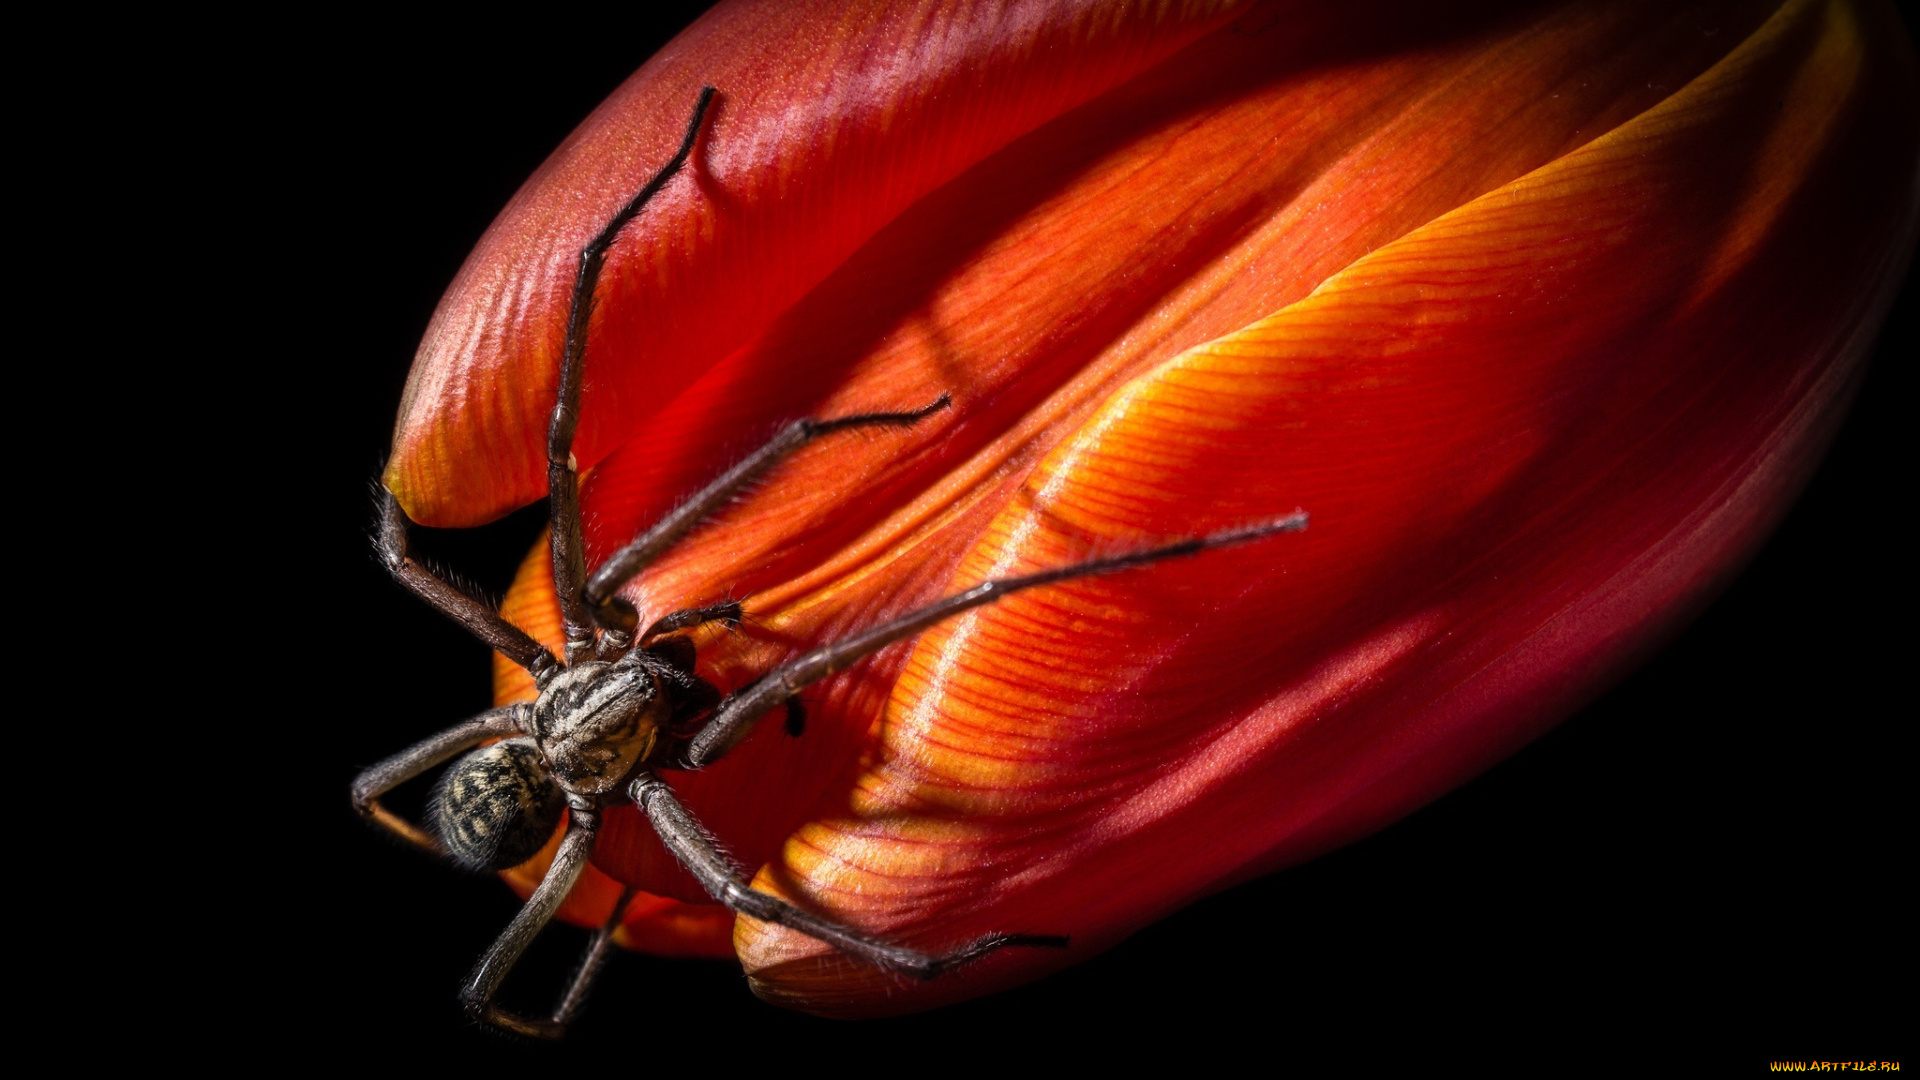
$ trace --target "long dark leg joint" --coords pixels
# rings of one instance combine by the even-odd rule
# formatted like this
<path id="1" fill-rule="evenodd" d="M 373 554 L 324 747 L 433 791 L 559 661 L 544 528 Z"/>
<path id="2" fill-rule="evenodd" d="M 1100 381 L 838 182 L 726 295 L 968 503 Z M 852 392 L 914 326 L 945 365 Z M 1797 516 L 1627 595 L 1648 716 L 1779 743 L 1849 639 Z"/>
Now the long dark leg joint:
<path id="1" fill-rule="evenodd" d="M 440 856 L 445 854 L 440 841 L 429 832 L 383 807 L 378 800 L 387 792 L 491 738 L 507 737 L 524 732 L 530 722 L 531 707 L 525 703 L 497 708 L 440 733 L 363 771 L 352 784 L 352 803 L 357 813 L 415 846 Z"/>
<path id="2" fill-rule="evenodd" d="M 657 638 L 682 630 L 689 629 L 711 622 L 720 622 L 729 629 L 738 628 L 743 616 L 742 606 L 739 601 L 730 600 L 723 602 L 673 612 L 652 623 L 640 637 L 640 642 L 645 645 Z"/>
<path id="3" fill-rule="evenodd" d="M 623 207 L 581 251 L 571 296 L 556 403 L 550 417 L 547 442 L 552 566 L 567 639 L 567 662 L 572 663 L 594 649 L 595 623 L 629 636 L 633 629 L 633 614 L 610 606 L 597 621 L 582 598 L 585 573 L 578 486 L 578 464 L 572 451 L 578 424 L 587 344 L 596 287 L 608 254 L 623 229 L 690 159 L 702 125 L 716 92 L 712 86 L 702 88 L 677 152 Z"/>
<path id="4" fill-rule="evenodd" d="M 770 895 L 754 890 L 662 780 L 648 770 L 641 770 L 628 792 L 647 817 L 664 844 L 714 898 L 732 910 L 760 920 L 786 926 L 882 968 L 921 979 L 931 979 L 1005 946 L 1065 948 L 1069 939 L 1055 935 L 996 934 L 983 937 L 943 955 L 933 955 L 889 943 L 808 912 Z"/>
<path id="5" fill-rule="evenodd" d="M 559 1034 L 564 1032 L 576 1015 L 613 948 L 613 938 L 637 889 L 629 884 L 624 888 L 607 919 L 596 932 L 550 1022 Z"/>
<path id="6" fill-rule="evenodd" d="M 864 657 L 970 609 L 994 603 L 1013 593 L 1075 579 L 1129 570 L 1167 560 L 1306 529 L 1308 514 L 1297 510 L 1281 517 L 1151 548 L 1086 561 L 1028 575 L 985 581 L 967 590 L 816 649 L 775 668 L 724 700 L 708 724 L 695 734 L 680 753 L 680 767 L 696 769 L 713 763 L 743 740 L 760 717 L 807 686 L 847 668 Z"/>
<path id="7" fill-rule="evenodd" d="M 944 394 L 920 409 L 894 413 L 867 413 L 825 420 L 804 419 L 788 425 L 763 446 L 696 493 L 601 566 L 585 583 L 584 602 L 602 626 L 631 633 L 635 622 L 631 607 L 620 602 L 614 593 L 696 525 L 727 503 L 742 489 L 796 451 L 822 436 L 851 429 L 878 427 L 910 427 L 951 406 L 951 395 Z"/>
<path id="8" fill-rule="evenodd" d="M 482 957 L 461 993 L 461 1001 L 474 1020 L 534 1038 L 551 1039 L 560 1037 L 604 959 L 605 947 L 625 906 L 623 901 L 590 947 L 587 958 L 551 1019 L 534 1019 L 511 1012 L 493 1003 L 501 984 L 538 933 L 545 927 L 581 876 L 591 853 L 598 825 L 598 812 L 576 808 L 559 850 L 545 877 L 511 923 Z"/>
<path id="9" fill-rule="evenodd" d="M 411 556 L 408 543 L 409 521 L 394 495 L 382 487 L 377 549 L 382 562 L 399 583 L 481 640 L 522 667 L 539 680 L 558 665 L 546 647 L 502 617 L 492 606 L 485 604 L 431 572 Z"/>

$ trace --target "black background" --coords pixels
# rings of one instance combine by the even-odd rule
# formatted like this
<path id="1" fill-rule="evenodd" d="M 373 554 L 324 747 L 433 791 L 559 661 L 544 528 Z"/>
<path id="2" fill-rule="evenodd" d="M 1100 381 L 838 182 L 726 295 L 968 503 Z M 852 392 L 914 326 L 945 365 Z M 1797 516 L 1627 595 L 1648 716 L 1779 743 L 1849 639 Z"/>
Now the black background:
<path id="1" fill-rule="evenodd" d="M 438 296 L 493 215 L 554 145 L 689 15 L 662 8 L 659 25 L 439 27 L 430 32 L 317 24 L 249 65 L 251 94 L 207 118 L 241 133 L 228 150 L 253 169 L 233 206 L 245 207 L 238 288 L 252 318 L 244 362 L 299 390 L 263 387 L 269 475 L 242 547 L 273 562 L 308 631 L 293 673 L 276 675 L 287 715 L 261 719 L 299 748 L 275 800 L 280 815 L 214 913 L 212 951 L 240 959 L 226 1002 L 251 1028 L 317 1054 L 564 1068 L 591 1061 L 656 1071 L 711 1051 L 723 1066 L 780 1067 L 776 1050 L 909 1073 L 921 1062 L 1022 1063 L 1180 1050 L 1198 1065 L 1223 1049 L 1257 1048 L 1260 1063 L 1373 1060 L 1385 1054 L 1490 1065 L 1549 1041 L 1561 1061 L 1676 1053 L 1745 1068 L 1773 1056 L 1896 1057 L 1910 1024 L 1911 894 L 1897 870 L 1912 863 L 1904 675 L 1910 669 L 1909 532 L 1896 524 L 1913 489 L 1898 426 L 1911 404 L 1917 305 L 1909 278 L 1854 414 L 1810 489 L 1745 575 L 1669 648 L 1617 689 L 1490 773 L 1382 834 L 1295 870 L 1204 900 L 1104 955 L 1042 983 L 929 1015 L 845 1025 L 779 1012 L 752 999 L 736 966 L 619 955 L 567 1045 L 534 1047 L 473 1028 L 454 1004 L 459 981 L 518 903 L 494 881 L 465 877 L 390 844 L 347 811 L 346 789 L 356 770 L 489 703 L 485 651 L 392 586 L 370 557 L 371 481 L 383 456 L 408 362 Z M 476 533 L 428 535 L 431 551 L 498 593 L 542 522 L 538 508 Z M 553 932 L 516 981 L 541 993 L 560 984 L 582 936 Z"/>

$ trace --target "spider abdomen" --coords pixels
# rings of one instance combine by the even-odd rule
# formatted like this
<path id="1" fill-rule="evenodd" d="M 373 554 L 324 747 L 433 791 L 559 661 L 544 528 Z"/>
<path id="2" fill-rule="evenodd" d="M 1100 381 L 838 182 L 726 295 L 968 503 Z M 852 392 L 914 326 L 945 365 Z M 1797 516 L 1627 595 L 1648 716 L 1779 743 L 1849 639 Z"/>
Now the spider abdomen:
<path id="1" fill-rule="evenodd" d="M 432 800 L 432 821 L 444 847 L 451 859 L 472 870 L 503 870 L 519 865 L 537 853 L 558 825 L 565 804 L 563 793 L 542 762 L 540 751 L 527 739 L 511 739 L 478 749 L 462 757 L 443 777 Z"/>

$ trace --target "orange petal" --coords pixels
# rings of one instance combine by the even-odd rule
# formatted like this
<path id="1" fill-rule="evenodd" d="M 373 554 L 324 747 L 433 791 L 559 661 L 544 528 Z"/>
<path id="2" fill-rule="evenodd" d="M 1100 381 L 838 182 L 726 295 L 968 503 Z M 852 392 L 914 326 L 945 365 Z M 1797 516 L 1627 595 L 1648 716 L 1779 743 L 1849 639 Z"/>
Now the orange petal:
<path id="1" fill-rule="evenodd" d="M 648 571 L 627 592 L 647 617 L 724 595 L 751 596 L 755 625 L 705 650 L 709 676 L 732 687 L 803 649 L 946 593 L 956 564 L 1036 462 L 1130 376 L 1305 295 L 1326 273 L 1482 191 L 1551 159 L 1590 126 L 1630 117 L 1666 93 L 1649 71 L 1677 80 L 1705 68 L 1720 52 L 1661 6 L 1503 22 L 1494 38 L 1445 36 L 1428 52 L 1377 44 L 1379 20 L 1365 10 L 1324 13 L 1292 34 L 1263 16 L 1202 40 L 1151 74 L 1019 142 L 900 216 L 752 344 L 711 369 L 597 468 L 585 486 L 590 561 L 606 557 L 782 418 L 916 404 L 950 390 L 957 406 L 913 432 L 841 441 L 805 452 Z M 796 743 L 765 734 L 702 775 L 674 778 L 679 791 L 748 866 L 764 862 L 809 814 L 832 805 L 871 735 L 903 653 L 890 649 L 855 675 L 809 691 L 809 735 Z M 600 859 L 620 877 L 690 901 L 704 895 L 629 814 L 612 815 Z M 1480 122 L 1483 139 L 1426 141 L 1425 134 L 1466 117 Z M 1300 141 L 1244 139 L 1246 130 L 1287 131 Z M 522 572 L 525 583 L 546 573 L 537 554 Z M 1751 4 L 1723 16 L 1758 23 Z M 1515 111 L 1512 100 L 1555 104 Z M 1688 33 L 1649 34 L 1676 24 Z"/>
<path id="2" fill-rule="evenodd" d="M 964 564 L 955 584 L 1069 562 L 1091 550 L 1312 508 L 1308 535 L 1016 597 L 924 634 L 895 686 L 876 755 L 838 811 L 802 827 L 758 883 L 891 938 L 940 949 L 995 929 L 1072 934 L 1074 953 L 1006 950 L 951 981 L 910 988 L 793 933 L 743 920 L 737 941 L 760 994 L 816 1011 L 861 1014 L 917 1008 L 1035 977 L 1233 880 L 1293 863 L 1391 822 L 1500 758 L 1600 689 L 1725 579 L 1779 516 L 1838 422 L 1913 235 L 1915 138 L 1911 72 L 1846 4 L 1791 4 L 1712 71 L 1634 121 L 1361 259 L 1277 315 L 1184 354 L 1123 388 L 1032 474 Z"/>
<path id="3" fill-rule="evenodd" d="M 815 1011 L 896 1012 L 1022 980 L 1104 946 L 1188 899 L 1375 829 L 1477 771 L 1598 689 L 1723 578 L 1785 505 L 1838 417 L 1913 232 L 1914 118 L 1911 60 L 1884 7 L 1833 3 L 1578 4 L 1543 10 L 1359 2 L 1326 7 L 912 7 L 840 22 L 827 5 L 735 4 L 716 11 L 627 83 L 519 194 L 450 288 L 416 363 L 386 480 L 416 520 L 467 525 L 540 497 L 565 287 L 579 246 L 668 154 L 702 81 L 723 92 L 697 162 L 620 240 L 596 310 L 580 444 L 590 560 L 603 558 L 785 418 L 917 405 L 951 391 L 956 408 L 908 433 L 842 438 L 801 453 L 629 586 L 645 616 L 730 594 L 747 599 L 749 626 L 703 640 L 703 673 L 730 688 L 806 648 L 996 574 L 1306 507 L 1315 521 L 1306 535 L 1019 597 L 884 652 L 809 693 L 806 738 L 766 730 L 676 789 L 767 887 L 899 939 L 940 948 L 989 929 L 1075 934 L 1071 953 L 1003 952 L 952 978 L 913 988 L 743 919 L 737 941 L 762 993 Z M 629 808 L 613 809 L 596 852 L 597 875 L 566 915 L 592 922 L 622 880 L 680 902 L 704 899 Z M 628 921 L 628 940 L 711 948 L 713 925 L 664 900 Z M 535 551 L 509 600 L 516 620 L 554 636 L 544 553 Z M 502 695 L 529 693 L 522 674 L 503 670 Z M 794 58 L 801 25 L 819 53 Z"/>

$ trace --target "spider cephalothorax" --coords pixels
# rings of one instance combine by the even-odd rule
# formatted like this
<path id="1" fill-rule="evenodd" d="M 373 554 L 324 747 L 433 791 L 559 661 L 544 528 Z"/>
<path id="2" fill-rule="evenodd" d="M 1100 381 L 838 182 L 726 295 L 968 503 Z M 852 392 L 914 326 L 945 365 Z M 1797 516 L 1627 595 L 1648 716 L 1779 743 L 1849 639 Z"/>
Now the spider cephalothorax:
<path id="1" fill-rule="evenodd" d="M 614 662 L 594 660 L 574 664 L 557 672 L 542 685 L 531 712 L 530 731 L 560 786 L 571 795 L 595 798 L 614 792 L 639 764 L 651 761 L 665 730 L 711 708 L 720 698 L 716 690 L 692 673 L 693 647 L 682 639 L 673 639 L 680 647 L 670 651 L 636 648 Z"/>
<path id="2" fill-rule="evenodd" d="M 583 249 L 571 299 L 558 398 L 551 415 L 547 445 L 553 569 L 567 641 L 562 658 L 477 600 L 427 570 L 409 554 L 407 517 L 392 493 L 383 491 L 378 543 L 381 558 L 398 581 L 534 676 L 536 701 L 496 708 L 365 770 L 353 785 L 353 803 L 363 815 L 413 843 L 477 869 L 506 869 L 532 858 L 565 822 L 565 833 L 546 875 L 515 919 L 481 959 L 462 994 L 471 1012 L 488 1022 L 530 1035 L 558 1036 L 579 1007 L 636 890 L 629 884 L 598 933 L 565 996 L 549 1021 L 525 1018 L 498 1008 L 493 999 L 506 974 L 586 869 L 604 806 L 622 800 L 636 804 L 665 845 L 715 899 L 736 911 L 799 931 L 888 970 L 927 979 L 1005 946 L 1066 947 L 1062 936 L 1000 933 L 960 943 L 942 955 L 888 943 L 751 888 L 748 876 L 721 852 L 655 770 L 700 768 L 724 756 L 769 711 L 785 707 L 790 734 L 801 734 L 799 690 L 945 619 L 1024 589 L 1121 570 L 1306 527 L 1301 511 L 1236 529 L 1018 577 L 990 580 L 926 607 L 805 653 L 725 697 L 695 673 L 695 646 L 679 632 L 708 623 L 736 624 L 742 605 L 730 601 L 673 612 L 638 634 L 636 614 L 617 591 L 694 526 L 779 462 L 810 442 L 844 430 L 912 427 L 951 407 L 947 394 L 919 409 L 794 421 L 588 575 L 585 571 L 573 439 L 577 424 L 589 312 L 601 266 L 620 231 L 688 160 L 715 91 L 704 88 L 677 153 Z M 389 790 L 457 757 L 436 790 L 429 832 L 385 809 L 379 801 Z"/>

